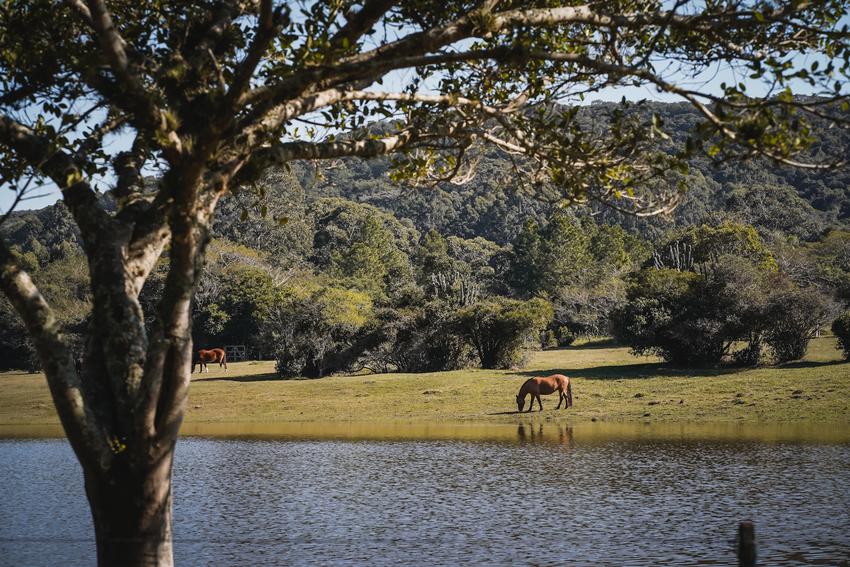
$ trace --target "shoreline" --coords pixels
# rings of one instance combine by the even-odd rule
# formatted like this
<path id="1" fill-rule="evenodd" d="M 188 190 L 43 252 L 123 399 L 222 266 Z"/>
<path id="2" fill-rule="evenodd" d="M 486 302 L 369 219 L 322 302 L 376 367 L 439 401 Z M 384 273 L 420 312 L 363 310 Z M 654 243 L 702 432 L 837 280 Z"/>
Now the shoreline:
<path id="1" fill-rule="evenodd" d="M 577 444 L 641 440 L 692 441 L 741 441 L 789 443 L 850 444 L 850 425 L 839 423 L 760 424 L 748 423 L 709 423 L 691 422 L 669 423 L 635 422 L 583 422 L 574 424 L 541 420 L 531 420 L 517 424 L 422 422 L 196 422 L 183 424 L 180 438 L 206 438 L 236 440 L 327 441 L 436 441 L 531 442 Z M 0 440 L 65 439 L 60 425 L 0 424 Z"/>
<path id="2" fill-rule="evenodd" d="M 228 373 L 214 366 L 209 373 L 193 375 L 182 435 L 238 435 L 246 429 L 279 431 L 281 436 L 294 429 L 335 431 L 398 428 L 401 423 L 409 430 L 444 427 L 458 429 L 507 428 L 515 437 L 518 426 L 588 428 L 641 427 L 648 423 L 681 428 L 783 428 L 787 430 L 822 428 L 850 437 L 850 363 L 841 361 L 833 338 L 813 339 L 806 360 L 781 366 L 746 369 L 673 369 L 660 364 L 657 359 L 633 356 L 623 347 L 582 346 L 534 352 L 527 368 L 516 370 L 467 369 L 438 373 L 335 376 L 312 380 L 277 380 L 273 361 L 231 363 Z M 43 374 L 1 373 L 0 378 L 0 437 L 31 435 L 62 436 Z M 557 396 L 543 396 L 544 412 L 517 413 L 514 398 L 520 385 L 530 376 L 563 373 L 573 380 L 574 407 L 556 410 Z"/>

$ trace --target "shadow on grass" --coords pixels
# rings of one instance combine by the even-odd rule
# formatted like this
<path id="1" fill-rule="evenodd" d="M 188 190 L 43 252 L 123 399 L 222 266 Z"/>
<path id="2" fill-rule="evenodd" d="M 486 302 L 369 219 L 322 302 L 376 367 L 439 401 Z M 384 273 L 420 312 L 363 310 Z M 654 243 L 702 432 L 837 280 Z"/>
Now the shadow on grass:
<path id="1" fill-rule="evenodd" d="M 554 374 L 563 374 L 569 377 L 604 380 L 625 379 L 638 379 L 657 376 L 694 377 L 710 377 L 733 374 L 760 368 L 770 368 L 783 369 L 825 367 L 844 363 L 845 361 L 836 360 L 819 362 L 811 361 L 800 361 L 772 367 L 736 367 L 726 366 L 703 368 L 676 367 L 667 365 L 663 363 L 640 363 L 621 365 L 612 365 L 583 368 L 554 368 L 546 370 L 524 371 L 518 374 L 525 376 L 544 376 Z"/>
<path id="2" fill-rule="evenodd" d="M 736 373 L 742 370 L 741 368 L 679 368 L 667 366 L 662 363 L 635 363 L 637 364 L 600 366 L 585 368 L 555 368 L 546 370 L 524 371 L 519 374 L 529 376 L 543 376 L 553 374 L 563 374 L 569 377 L 604 380 L 625 379 L 638 379 L 656 376 L 677 376 L 708 377 Z"/>
<path id="3" fill-rule="evenodd" d="M 205 378 L 193 378 L 192 382 L 214 382 L 219 381 L 242 382 L 258 382 L 284 380 L 275 373 L 266 373 L 247 376 L 220 376 Z"/>
<path id="4" fill-rule="evenodd" d="M 786 369 L 807 368 L 812 368 L 830 366 L 843 364 L 849 362 L 846 360 L 831 360 L 829 361 L 798 361 L 777 365 L 776 368 Z"/>
<path id="5" fill-rule="evenodd" d="M 623 346 L 615 341 L 614 339 L 608 338 L 600 339 L 590 341 L 576 345 L 572 345 L 546 348 L 542 350 L 547 352 L 556 351 L 568 351 L 583 350 L 606 349 L 617 348 Z"/>

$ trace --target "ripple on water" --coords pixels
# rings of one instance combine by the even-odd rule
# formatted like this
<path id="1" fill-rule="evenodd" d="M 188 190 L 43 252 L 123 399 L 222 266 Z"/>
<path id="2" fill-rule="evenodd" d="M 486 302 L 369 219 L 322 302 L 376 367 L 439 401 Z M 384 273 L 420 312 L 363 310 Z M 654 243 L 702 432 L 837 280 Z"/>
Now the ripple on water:
<path id="1" fill-rule="evenodd" d="M 740 518 L 755 520 L 762 565 L 838 564 L 850 556 L 850 446 L 742 441 L 623 439 L 584 444 L 578 435 L 561 443 L 519 443 L 452 441 L 313 441 L 184 439 L 179 442 L 175 465 L 175 546 L 177 563 L 184 565 L 461 565 L 733 565 L 734 531 Z M 65 441 L 0 441 L 0 565 L 53 565 L 59 557 L 74 565 L 94 564 L 91 527 L 78 468 Z"/>

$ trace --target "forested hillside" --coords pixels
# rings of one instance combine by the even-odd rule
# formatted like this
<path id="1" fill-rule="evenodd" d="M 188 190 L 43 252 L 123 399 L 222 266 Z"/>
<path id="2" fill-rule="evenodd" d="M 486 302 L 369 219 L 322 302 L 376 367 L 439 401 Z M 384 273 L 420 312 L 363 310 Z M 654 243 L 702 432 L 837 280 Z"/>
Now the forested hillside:
<path id="1" fill-rule="evenodd" d="M 775 231 L 813 241 L 828 227 L 846 226 L 850 218 L 850 169 L 819 171 L 782 166 L 763 160 L 714 164 L 703 158 L 692 160 L 690 172 L 683 181 L 688 191 L 671 217 L 640 219 L 621 215 L 597 205 L 588 207 L 610 224 L 620 224 L 640 232 L 647 237 L 655 237 L 668 228 L 724 220 L 737 220 L 753 224 L 764 234 Z M 420 230 L 431 230 L 468 238 L 481 236 L 504 245 L 516 235 L 525 220 L 530 218 L 539 222 L 551 214 L 553 203 L 542 202 L 534 196 L 532 188 L 522 186 L 512 172 L 511 162 L 505 154 L 492 150 L 480 161 L 476 177 L 462 185 L 443 183 L 426 187 L 413 187 L 392 182 L 386 174 L 391 165 L 389 157 L 369 160 L 347 159 L 322 164 L 318 169 L 309 164 L 298 165 L 293 169 L 308 199 L 337 196 L 373 205 L 413 221 Z M 688 104 L 646 103 L 635 112 L 655 113 L 680 137 L 667 143 L 670 147 L 681 146 L 698 121 L 697 112 Z M 823 147 L 843 147 L 850 156 L 850 135 L 846 130 L 821 128 L 812 134 L 811 156 L 819 156 Z M 588 120 L 601 120 L 616 108 L 614 104 L 598 103 L 582 109 Z"/>
<path id="2" fill-rule="evenodd" d="M 476 177 L 464 184 L 414 187 L 391 181 L 389 159 L 348 159 L 267 172 L 262 181 L 225 198 L 218 210 L 206 271 L 196 295 L 194 310 L 195 341 L 199 345 L 246 344 L 259 356 L 276 357 L 281 376 L 317 376 L 356 369 L 420 371 L 456 368 L 471 364 L 502 368 L 520 364 L 529 341 L 545 345 L 568 344 L 579 335 L 614 335 L 638 352 L 655 353 L 679 364 L 715 364 L 723 360 L 744 364 L 800 358 L 812 329 L 827 327 L 850 299 L 850 170 L 816 171 L 781 167 L 761 160 L 713 165 L 705 159 L 693 161 L 682 181 L 687 191 L 672 216 L 639 219 L 591 204 L 564 208 L 517 182 L 508 157 L 493 150 L 480 160 Z M 14 213 L 0 229 L 56 308 L 72 338 L 88 325 L 89 292 L 85 286 L 85 263 L 74 224 L 61 203 L 43 209 Z M 11 307 L 0 300 L 0 341 L 9 367 L 34 366 L 34 354 Z M 697 118 L 687 105 L 651 104 L 636 111 L 655 112 L 684 136 Z M 148 280 L 140 299 L 150 325 L 164 279 L 164 265 Z M 850 149 L 850 136 L 838 129 L 814 132 L 813 156 L 826 144 Z M 602 120 L 612 106 L 600 103 L 582 109 L 588 120 Z"/>
<path id="3" fill-rule="evenodd" d="M 218 230 L 246 245 L 257 246 L 253 218 L 293 219 L 297 225 L 306 205 L 324 197 L 338 197 L 378 207 L 402 219 L 410 219 L 421 233 L 433 229 L 440 233 L 468 238 L 483 237 L 502 245 L 512 241 L 528 218 L 542 223 L 559 204 L 541 199 L 532 187 L 523 186 L 512 172 L 511 160 L 504 154 L 492 149 L 478 164 L 476 176 L 464 184 L 441 183 L 427 186 L 412 186 L 390 180 L 390 158 L 357 159 L 352 158 L 294 165 L 291 176 L 284 172 L 271 173 L 261 188 L 247 188 L 226 202 L 218 215 Z M 753 224 L 763 236 L 775 232 L 809 241 L 817 240 L 829 228 L 847 227 L 850 222 L 850 167 L 823 171 L 784 166 L 763 160 L 714 164 L 703 158 L 691 160 L 691 169 L 683 181 L 687 191 L 672 215 L 642 219 L 620 214 L 593 203 L 576 207 L 578 214 L 592 213 L 600 223 L 617 224 L 651 239 L 671 228 L 730 220 Z M 45 253 L 30 240 L 34 238 L 49 250 L 58 249 L 64 241 L 75 241 L 73 224 L 61 205 L 14 214 L 0 230 L 22 250 Z M 682 138 L 668 142 L 679 146 L 698 121 L 696 111 L 688 104 L 645 103 L 637 111 L 655 114 Z M 810 155 L 818 157 L 823 147 L 841 148 L 850 156 L 850 133 L 840 128 L 818 128 L 815 124 Z M 596 103 L 580 110 L 594 120 L 602 120 L 617 105 Z M 291 234 L 292 230 L 276 234 Z"/>

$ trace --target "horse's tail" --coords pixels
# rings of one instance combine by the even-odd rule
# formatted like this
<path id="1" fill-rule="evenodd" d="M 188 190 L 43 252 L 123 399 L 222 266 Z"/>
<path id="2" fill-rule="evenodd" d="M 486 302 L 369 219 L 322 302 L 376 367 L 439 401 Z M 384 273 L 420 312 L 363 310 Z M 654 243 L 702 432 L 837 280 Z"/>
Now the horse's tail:
<path id="1" fill-rule="evenodd" d="M 224 369 L 226 372 L 227 368 L 226 351 L 222 350 L 222 354 L 220 366 L 224 365 Z"/>
<path id="2" fill-rule="evenodd" d="M 572 407 L 573 403 L 572 398 L 572 394 L 571 381 L 572 380 L 568 379 L 567 384 L 567 407 Z"/>

